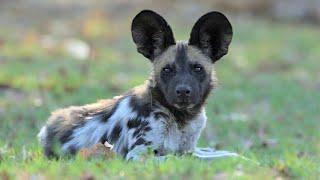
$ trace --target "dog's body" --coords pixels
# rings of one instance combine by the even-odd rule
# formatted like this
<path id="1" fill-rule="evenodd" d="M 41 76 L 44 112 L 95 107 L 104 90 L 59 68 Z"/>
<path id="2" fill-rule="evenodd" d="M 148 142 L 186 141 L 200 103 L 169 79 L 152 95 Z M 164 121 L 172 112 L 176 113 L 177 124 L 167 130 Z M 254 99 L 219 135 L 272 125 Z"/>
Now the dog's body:
<path id="1" fill-rule="evenodd" d="M 200 18 L 193 28 L 189 42 L 175 42 L 171 29 L 162 17 L 154 12 L 145 10 L 139 13 L 134 19 L 132 25 L 132 33 L 134 41 L 138 47 L 138 51 L 153 62 L 153 72 L 149 80 L 142 86 L 137 87 L 125 94 L 108 100 L 104 100 L 94 104 L 63 109 L 54 112 L 47 123 L 40 131 L 39 138 L 47 156 L 55 156 L 54 145 L 58 143 L 63 152 L 74 154 L 81 148 L 88 147 L 100 142 L 107 142 L 113 145 L 116 153 L 127 159 L 138 159 L 141 154 L 151 149 L 157 155 L 164 155 L 168 153 L 180 154 L 194 151 L 202 130 L 205 126 L 206 120 L 204 105 L 206 99 L 211 89 L 215 86 L 216 78 L 213 68 L 213 63 L 227 53 L 229 43 L 231 42 L 232 32 L 231 26 L 223 14 L 215 12 L 209 13 Z"/>
<path id="2" fill-rule="evenodd" d="M 53 113 L 47 124 L 41 131 L 41 141 L 44 146 L 46 151 L 46 155 L 51 156 L 52 152 L 53 138 L 57 138 L 61 142 L 62 150 L 70 153 L 74 153 L 81 148 L 88 147 L 100 142 L 104 143 L 106 141 L 113 145 L 113 149 L 119 154 L 127 159 L 135 159 L 149 147 L 154 151 L 156 155 L 163 155 L 170 152 L 176 152 L 181 153 L 193 150 L 204 126 L 206 120 L 205 113 L 203 108 L 189 120 L 188 124 L 182 124 L 185 122 L 179 122 L 171 112 L 160 104 L 156 99 L 151 96 L 152 88 L 148 85 L 144 85 L 123 96 L 89 105 L 59 110 Z"/>

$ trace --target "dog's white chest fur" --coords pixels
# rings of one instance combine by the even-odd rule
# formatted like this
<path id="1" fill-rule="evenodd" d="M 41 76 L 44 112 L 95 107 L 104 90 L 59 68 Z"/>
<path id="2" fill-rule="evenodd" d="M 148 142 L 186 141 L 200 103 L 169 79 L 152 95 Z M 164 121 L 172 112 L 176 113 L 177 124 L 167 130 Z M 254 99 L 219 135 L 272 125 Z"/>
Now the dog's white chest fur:
<path id="1" fill-rule="evenodd" d="M 147 139 L 153 142 L 153 147 L 158 150 L 160 154 L 172 153 L 172 152 L 181 154 L 186 152 L 190 152 L 194 150 L 201 133 L 201 132 L 205 126 L 206 122 L 206 115 L 204 110 L 199 114 L 195 117 L 182 126 L 169 116 L 166 118 L 161 118 L 156 120 L 151 116 L 148 121 L 149 121 L 152 128 L 152 130 L 146 134 L 146 139 Z"/>

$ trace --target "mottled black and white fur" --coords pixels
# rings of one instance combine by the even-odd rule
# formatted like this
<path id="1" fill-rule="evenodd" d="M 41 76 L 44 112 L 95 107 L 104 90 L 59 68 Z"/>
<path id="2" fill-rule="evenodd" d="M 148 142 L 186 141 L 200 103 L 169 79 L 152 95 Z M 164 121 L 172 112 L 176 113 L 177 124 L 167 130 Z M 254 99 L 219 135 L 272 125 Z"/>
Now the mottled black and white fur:
<path id="1" fill-rule="evenodd" d="M 83 106 L 74 106 L 53 112 L 47 123 L 41 130 L 38 136 L 47 157 L 57 156 L 57 152 L 74 154 L 82 148 L 92 146 L 97 143 L 107 142 L 113 145 L 115 152 L 128 160 L 137 159 L 150 148 L 158 157 L 169 153 L 180 154 L 188 152 L 193 152 L 207 119 L 204 106 L 207 96 L 215 86 L 216 80 L 213 64 L 227 53 L 232 37 L 232 29 L 231 25 L 225 16 L 218 12 L 210 12 L 201 17 L 196 23 L 193 28 L 188 42 L 175 42 L 170 26 L 159 14 L 149 10 L 143 10 L 132 21 L 132 36 L 139 52 L 149 59 L 153 64 L 153 71 L 149 79 L 144 85 L 134 88 L 125 94 L 114 98 Z"/>

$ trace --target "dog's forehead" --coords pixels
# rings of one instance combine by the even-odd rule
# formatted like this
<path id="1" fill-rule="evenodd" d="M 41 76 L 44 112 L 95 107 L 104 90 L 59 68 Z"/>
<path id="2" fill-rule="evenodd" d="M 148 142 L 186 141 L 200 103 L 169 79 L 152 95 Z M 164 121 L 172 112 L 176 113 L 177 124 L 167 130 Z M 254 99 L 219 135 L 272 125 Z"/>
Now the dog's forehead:
<path id="1" fill-rule="evenodd" d="M 171 46 L 164 52 L 158 57 L 154 60 L 154 64 L 155 68 L 161 68 L 167 65 L 168 64 L 178 64 L 176 65 L 189 63 L 192 64 L 200 64 L 204 67 L 207 72 L 210 72 L 212 68 L 212 64 L 210 58 L 206 56 L 197 48 L 189 45 L 185 42 L 177 42 L 177 44 Z"/>

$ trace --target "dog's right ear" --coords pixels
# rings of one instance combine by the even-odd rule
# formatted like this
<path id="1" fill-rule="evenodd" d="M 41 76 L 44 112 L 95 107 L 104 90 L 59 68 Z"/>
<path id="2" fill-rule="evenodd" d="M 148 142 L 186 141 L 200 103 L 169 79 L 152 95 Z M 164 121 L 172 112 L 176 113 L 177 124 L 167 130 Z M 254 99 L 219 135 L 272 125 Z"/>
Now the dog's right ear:
<path id="1" fill-rule="evenodd" d="M 138 52 L 142 54 L 146 57 L 152 61 L 165 50 L 171 45 L 175 45 L 175 40 L 172 31 L 170 27 L 165 20 L 165 19 L 158 14 L 150 10 L 143 10 L 133 18 L 131 29 L 133 40 L 137 46 Z"/>

